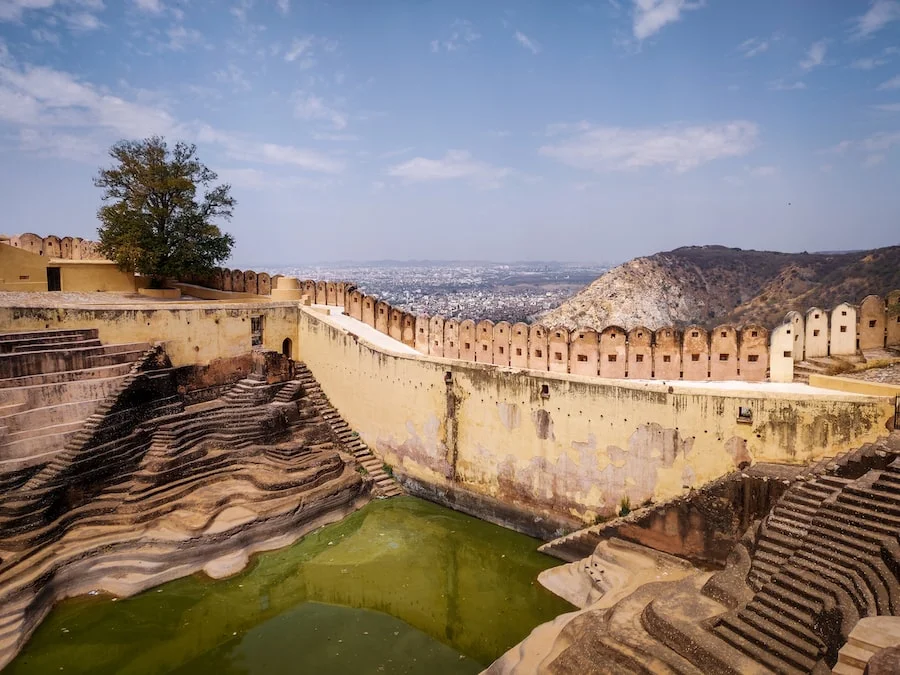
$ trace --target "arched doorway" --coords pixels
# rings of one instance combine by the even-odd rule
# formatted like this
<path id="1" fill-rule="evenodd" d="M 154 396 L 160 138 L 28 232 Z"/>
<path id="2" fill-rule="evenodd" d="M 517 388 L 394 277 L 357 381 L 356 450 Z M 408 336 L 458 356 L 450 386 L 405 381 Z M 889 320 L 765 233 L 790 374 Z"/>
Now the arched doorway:
<path id="1" fill-rule="evenodd" d="M 292 358 L 292 340 L 289 338 L 285 338 L 282 345 L 282 351 L 283 355 L 289 358 Z"/>

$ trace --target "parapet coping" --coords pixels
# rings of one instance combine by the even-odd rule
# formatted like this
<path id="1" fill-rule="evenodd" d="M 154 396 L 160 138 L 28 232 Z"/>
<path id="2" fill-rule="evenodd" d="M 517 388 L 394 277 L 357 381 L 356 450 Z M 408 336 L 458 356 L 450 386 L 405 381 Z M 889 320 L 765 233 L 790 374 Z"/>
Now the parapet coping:
<path id="1" fill-rule="evenodd" d="M 182 309 L 233 309 L 238 310 L 284 308 L 294 308 L 298 306 L 298 301 L 271 301 L 267 300 L 253 301 L 213 300 L 166 300 L 162 299 L 154 301 L 115 303 L 88 303 L 68 302 L 51 305 L 0 305 L 0 309 L 16 310 L 21 311 L 55 309 L 94 311 L 127 310 L 140 311 Z"/>
<path id="2" fill-rule="evenodd" d="M 369 326 L 344 314 L 341 322 L 335 321 L 333 316 L 322 311 L 326 306 L 300 306 L 301 312 L 343 333 L 352 335 L 360 342 L 372 350 L 399 358 L 422 361 L 440 365 L 520 374 L 543 380 L 554 380 L 564 383 L 571 382 L 657 393 L 686 394 L 715 394 L 732 397 L 755 398 L 777 397 L 798 400 L 827 400 L 863 403 L 883 400 L 888 397 L 848 393 L 813 387 L 803 383 L 724 381 L 648 380 L 606 378 L 496 365 L 434 356 L 391 349 L 374 343 L 350 328 L 354 323 Z M 343 308 L 327 306 L 327 309 L 343 312 Z M 386 340 L 397 341 L 384 334 Z"/>

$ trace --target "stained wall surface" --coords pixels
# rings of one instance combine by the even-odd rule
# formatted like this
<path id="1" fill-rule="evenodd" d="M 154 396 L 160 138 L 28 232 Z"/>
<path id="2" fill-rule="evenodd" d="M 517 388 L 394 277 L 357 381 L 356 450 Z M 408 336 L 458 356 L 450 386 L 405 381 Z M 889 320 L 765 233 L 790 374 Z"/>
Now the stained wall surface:
<path id="1" fill-rule="evenodd" d="M 329 319 L 301 307 L 299 325 L 300 358 L 310 367 L 331 402 L 399 477 L 431 486 L 437 491 L 455 490 L 498 501 L 534 516 L 558 516 L 588 522 L 615 511 L 625 496 L 634 504 L 673 497 L 720 476 L 747 461 L 803 463 L 877 439 L 894 408 L 891 399 L 838 394 L 821 397 L 750 390 L 719 390 L 686 386 L 675 382 L 639 384 L 617 383 L 562 374 L 529 374 L 473 363 L 387 353 L 329 323 Z M 740 408 L 749 409 L 751 424 L 738 422 Z"/>

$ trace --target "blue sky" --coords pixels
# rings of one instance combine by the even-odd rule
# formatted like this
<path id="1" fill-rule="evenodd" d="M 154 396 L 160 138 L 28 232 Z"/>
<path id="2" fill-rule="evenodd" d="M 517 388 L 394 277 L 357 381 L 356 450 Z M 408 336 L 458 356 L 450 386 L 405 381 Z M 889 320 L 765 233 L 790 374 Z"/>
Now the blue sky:
<path id="1" fill-rule="evenodd" d="M 224 227 L 237 237 L 233 265 L 394 258 L 617 261 L 682 245 L 710 243 L 791 251 L 866 248 L 900 243 L 900 0 L 566 0 L 450 1 L 402 0 L 0 0 L 0 232 L 95 236 L 100 193 L 91 182 L 111 142 L 156 134 L 197 143 L 201 159 L 231 185 L 238 204 L 234 219 Z"/>

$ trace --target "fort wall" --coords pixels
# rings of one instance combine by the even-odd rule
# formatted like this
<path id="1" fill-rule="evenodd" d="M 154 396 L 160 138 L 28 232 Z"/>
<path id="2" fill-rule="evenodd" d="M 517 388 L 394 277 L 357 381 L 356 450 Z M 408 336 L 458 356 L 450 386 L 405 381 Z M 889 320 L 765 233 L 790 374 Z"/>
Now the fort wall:
<path id="1" fill-rule="evenodd" d="M 592 521 L 596 516 L 612 514 L 626 496 L 632 504 L 672 497 L 752 462 L 809 462 L 876 439 L 894 414 L 891 398 L 845 395 L 821 396 L 749 385 L 743 389 L 673 383 L 609 381 L 563 373 L 537 372 L 443 358 L 392 353 L 346 331 L 332 319 L 301 306 L 298 324 L 299 357 L 310 367 L 331 402 L 400 477 L 423 494 L 440 501 L 466 499 L 506 504 L 517 509 L 525 524 L 541 517 L 551 522 Z"/>

